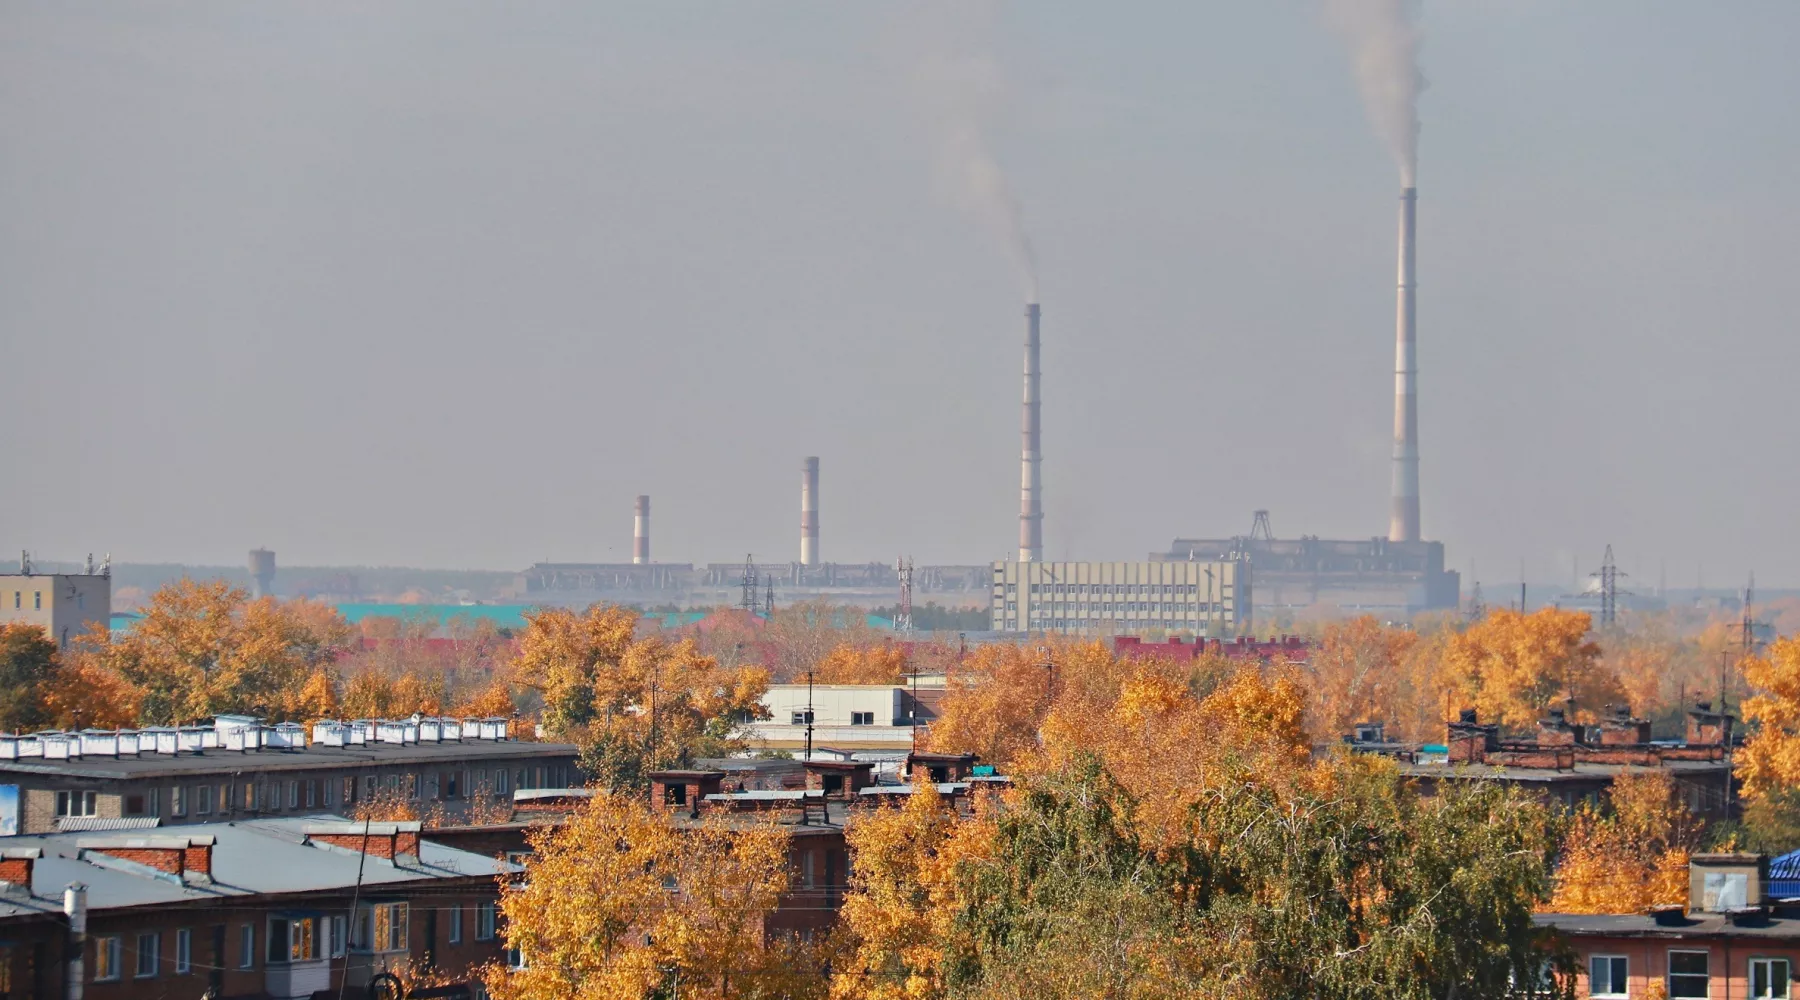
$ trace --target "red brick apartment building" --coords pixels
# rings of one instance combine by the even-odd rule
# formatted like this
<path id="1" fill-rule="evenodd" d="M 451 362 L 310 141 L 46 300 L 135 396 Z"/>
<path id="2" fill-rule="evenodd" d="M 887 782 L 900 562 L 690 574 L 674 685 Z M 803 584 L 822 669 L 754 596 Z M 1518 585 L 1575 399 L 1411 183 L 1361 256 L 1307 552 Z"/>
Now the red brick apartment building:
<path id="1" fill-rule="evenodd" d="M 368 823 L 300 818 L 270 818 L 142 832 L 66 834 L 10 838 L 0 850 L 0 997 L 42 1000 L 192 1000 L 207 992 L 225 998 L 306 998 L 347 985 L 358 996 L 375 975 L 403 966 L 438 969 L 473 997 L 472 969 L 503 956 L 496 911 L 498 876 L 517 869 L 508 863 L 422 839 L 418 823 Z"/>
<path id="2" fill-rule="evenodd" d="M 1599 915 L 1539 914 L 1537 923 L 1555 930 L 1577 958 L 1576 996 L 1598 1000 L 1638 1000 L 1658 994 L 1673 998 L 1713 998 L 1717 1000 L 1784 1000 L 1794 995 L 1793 974 L 1800 961 L 1800 910 L 1767 900 L 1767 859 L 1759 855 L 1703 854 L 1691 858 L 1688 905 L 1662 907 L 1649 914 Z"/>

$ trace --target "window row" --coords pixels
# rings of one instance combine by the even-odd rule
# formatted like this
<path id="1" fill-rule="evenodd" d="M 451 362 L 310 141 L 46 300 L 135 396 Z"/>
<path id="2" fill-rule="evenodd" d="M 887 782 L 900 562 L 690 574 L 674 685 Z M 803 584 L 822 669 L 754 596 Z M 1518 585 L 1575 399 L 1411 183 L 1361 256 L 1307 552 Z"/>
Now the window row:
<path id="1" fill-rule="evenodd" d="M 359 905 L 353 924 L 345 914 L 287 913 L 268 917 L 263 929 L 263 960 L 272 966 L 346 956 L 347 952 L 390 953 L 410 951 L 410 905 L 405 902 L 378 902 Z M 163 974 L 164 936 L 158 932 L 144 932 L 129 936 L 111 935 L 93 938 L 92 980 L 98 982 L 153 978 Z M 246 971 L 257 967 L 257 925 L 248 923 L 237 926 L 235 951 L 226 959 L 227 966 Z M 172 975 L 185 975 L 194 971 L 193 929 L 183 928 L 174 931 L 170 961 Z M 497 935 L 497 904 L 485 902 L 473 907 L 473 929 L 475 941 L 493 941 Z M 463 905 L 443 907 L 447 943 L 463 943 Z M 222 954 L 225 927 L 215 927 L 217 946 Z"/>
<path id="2" fill-rule="evenodd" d="M 1710 952 L 1673 949 L 1667 953 L 1666 990 L 1670 998 L 1705 998 L 1711 994 Z M 1626 955 L 1591 955 L 1588 964 L 1588 995 L 1599 1000 L 1629 997 L 1630 960 Z M 1750 958 L 1746 969 L 1751 1000 L 1788 1000 L 1791 995 L 1791 962 L 1784 958 Z"/>

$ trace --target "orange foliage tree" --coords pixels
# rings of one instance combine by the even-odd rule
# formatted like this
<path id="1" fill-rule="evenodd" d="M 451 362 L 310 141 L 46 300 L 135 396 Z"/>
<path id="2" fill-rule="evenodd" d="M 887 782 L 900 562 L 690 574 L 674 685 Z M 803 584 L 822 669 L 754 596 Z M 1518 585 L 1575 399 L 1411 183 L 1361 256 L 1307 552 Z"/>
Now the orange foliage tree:
<path id="1" fill-rule="evenodd" d="M 1494 609 L 1482 620 L 1450 638 L 1441 661 L 1441 682 L 1459 705 L 1475 707 L 1483 719 L 1519 730 L 1533 725 L 1549 705 L 1572 699 L 1576 707 L 1575 720 L 1593 721 L 1605 704 L 1624 700 L 1618 678 L 1600 664 L 1600 647 L 1587 638 L 1591 622 L 1588 614 L 1551 608 L 1525 614 L 1509 609 Z"/>
<path id="2" fill-rule="evenodd" d="M 827 684 L 878 685 L 902 683 L 907 673 L 908 663 L 906 652 L 900 647 L 890 644 L 863 646 L 844 643 L 835 647 L 820 660 L 815 670 L 815 681 Z"/>
<path id="3" fill-rule="evenodd" d="M 1652 905 L 1685 903 L 1688 895 L 1688 857 L 1700 841 L 1701 827 L 1678 797 L 1676 786 L 1665 772 L 1620 775 L 1614 782 L 1607 810 L 1585 804 L 1571 819 L 1563 841 L 1553 895 L 1544 909 L 1551 912 L 1602 914 L 1639 914 Z"/>

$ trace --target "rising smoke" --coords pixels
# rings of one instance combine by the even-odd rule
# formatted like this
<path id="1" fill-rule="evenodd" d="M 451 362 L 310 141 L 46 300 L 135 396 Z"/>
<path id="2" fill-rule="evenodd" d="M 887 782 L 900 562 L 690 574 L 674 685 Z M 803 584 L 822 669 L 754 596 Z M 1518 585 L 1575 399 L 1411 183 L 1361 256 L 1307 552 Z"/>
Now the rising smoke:
<path id="1" fill-rule="evenodd" d="M 995 0 L 959 0 L 919 5 L 918 16 L 931 22 L 925 26 L 924 53 L 914 74 L 936 142 L 938 179 L 950 197 L 995 233 L 1022 280 L 1027 301 L 1038 301 L 1038 285 L 1034 252 L 1026 231 L 1021 204 L 993 149 L 992 133 L 1005 105 L 1006 82 L 992 49 L 1001 5 Z"/>
<path id="2" fill-rule="evenodd" d="M 1358 83 L 1370 120 L 1397 160 L 1403 187 L 1415 187 L 1419 124 L 1416 108 L 1417 96 L 1426 84 L 1416 65 L 1420 36 L 1417 24 L 1418 0 L 1325 0 L 1326 21 L 1342 36 L 1349 47 Z"/>

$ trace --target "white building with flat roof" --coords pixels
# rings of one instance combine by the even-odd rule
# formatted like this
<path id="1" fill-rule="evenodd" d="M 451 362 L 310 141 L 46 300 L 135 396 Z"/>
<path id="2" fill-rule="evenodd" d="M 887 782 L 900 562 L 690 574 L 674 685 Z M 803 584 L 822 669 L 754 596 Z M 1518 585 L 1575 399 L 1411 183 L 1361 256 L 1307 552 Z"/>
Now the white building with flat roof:
<path id="1" fill-rule="evenodd" d="M 95 572 L 91 564 L 87 572 L 72 574 L 34 573 L 28 559 L 21 559 L 20 573 L 0 574 L 0 622 L 38 624 L 60 647 L 76 640 L 93 624 L 110 627 L 111 572 L 104 567 Z"/>
<path id="2" fill-rule="evenodd" d="M 1249 563 L 1238 560 L 1159 562 L 997 562 L 992 564 L 991 627 L 998 632 L 1045 632 L 1075 635 L 1139 635 L 1151 632 L 1180 633 L 1222 638 L 1239 634 L 1251 626 L 1251 577 Z"/>

